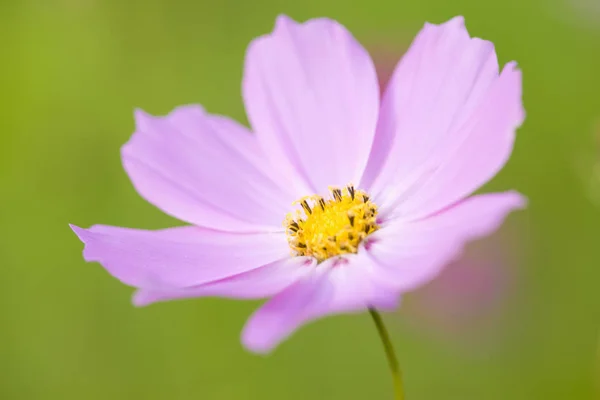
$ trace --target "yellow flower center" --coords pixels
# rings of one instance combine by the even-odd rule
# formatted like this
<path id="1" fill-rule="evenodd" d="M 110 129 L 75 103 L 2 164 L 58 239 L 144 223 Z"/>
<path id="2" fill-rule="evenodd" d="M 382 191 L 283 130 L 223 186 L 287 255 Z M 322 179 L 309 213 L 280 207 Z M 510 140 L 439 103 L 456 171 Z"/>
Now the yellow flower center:
<path id="1" fill-rule="evenodd" d="M 294 256 L 312 256 L 319 262 L 338 255 L 357 252 L 359 244 L 370 234 L 379 229 L 376 219 L 377 213 L 377 207 L 365 192 L 355 189 L 351 184 L 342 189 L 330 187 L 331 199 L 326 199 L 317 195 L 306 196 L 293 204 L 300 204 L 302 208 L 287 215 L 284 224 L 287 229 L 288 241 Z"/>

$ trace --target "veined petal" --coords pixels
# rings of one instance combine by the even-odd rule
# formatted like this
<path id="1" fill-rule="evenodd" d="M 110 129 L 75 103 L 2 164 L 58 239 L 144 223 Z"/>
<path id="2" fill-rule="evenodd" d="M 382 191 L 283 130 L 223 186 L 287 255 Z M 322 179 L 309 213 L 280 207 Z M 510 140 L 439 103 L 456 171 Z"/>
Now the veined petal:
<path id="1" fill-rule="evenodd" d="M 133 301 L 136 306 L 143 306 L 162 301 L 187 298 L 204 297 L 222 297 L 240 299 L 256 299 L 274 296 L 293 284 L 298 280 L 310 273 L 311 269 L 315 267 L 314 259 L 303 257 L 291 257 L 243 273 L 202 285 L 186 288 L 163 290 L 141 288 L 135 293 Z"/>
<path id="2" fill-rule="evenodd" d="M 366 165 L 376 126 L 379 106 L 379 86 L 373 62 L 368 54 L 346 29 L 336 22 L 328 19 L 316 19 L 300 24 L 284 16 L 280 16 L 272 33 L 254 40 L 249 46 L 246 57 L 243 84 L 243 96 L 249 120 L 268 156 L 272 157 L 273 163 L 286 172 L 293 180 L 306 182 L 306 193 L 325 193 L 329 185 L 344 185 L 350 182 L 358 182 Z"/>
<path id="3" fill-rule="evenodd" d="M 83 254 L 87 262 L 98 262 L 112 275 L 124 283 L 134 287 L 160 290 L 191 287 L 232 277 L 289 257 L 289 248 L 284 233 L 254 233 L 242 234 L 225 232 L 196 227 L 183 227 L 152 231 L 97 225 L 87 229 L 70 226 L 85 245 Z"/>
<path id="4" fill-rule="evenodd" d="M 511 155 L 516 130 L 524 119 L 521 97 L 521 74 L 514 63 L 510 63 L 498 75 L 498 64 L 493 43 L 469 36 L 461 16 L 440 25 L 426 24 L 396 68 L 383 100 L 377 132 L 368 167 L 363 178 L 362 188 L 370 187 L 372 194 L 392 199 L 397 213 L 417 218 L 429 215 L 466 197 L 494 176 L 503 166 Z"/>
<path id="5" fill-rule="evenodd" d="M 379 284 L 372 278 L 374 262 L 362 253 L 349 255 L 341 259 L 336 258 L 327 260 L 318 266 L 313 272 L 271 299 L 260 308 L 248 321 L 242 335 L 242 341 L 247 348 L 254 352 L 267 353 L 284 340 L 303 324 L 330 314 L 358 312 L 372 306 L 388 309 L 396 307 L 399 300 L 397 293 L 392 291 L 384 284 Z"/>
<path id="6" fill-rule="evenodd" d="M 437 275 L 443 267 L 460 255 L 466 243 L 477 238 L 488 235 L 499 227 L 510 212 L 523 208 L 526 203 L 525 198 L 516 192 L 503 192 L 474 196 L 464 200 L 451 207 L 424 219 L 415 221 L 393 220 L 369 237 L 370 241 L 367 253 L 379 267 L 374 269 L 373 277 L 383 284 L 389 285 L 391 289 L 403 292 L 411 290 L 426 283 Z"/>
<path id="7" fill-rule="evenodd" d="M 277 170 L 270 167 L 253 134 L 241 125 L 224 117 L 207 114 L 200 106 L 184 106 L 176 109 L 166 117 L 153 117 L 140 111 L 136 112 L 136 132 L 122 150 L 123 164 L 138 192 L 147 200 L 172 216 L 196 225 L 221 230 L 232 231 L 282 230 L 281 224 L 291 204 L 300 194 L 289 190 L 277 174 Z"/>

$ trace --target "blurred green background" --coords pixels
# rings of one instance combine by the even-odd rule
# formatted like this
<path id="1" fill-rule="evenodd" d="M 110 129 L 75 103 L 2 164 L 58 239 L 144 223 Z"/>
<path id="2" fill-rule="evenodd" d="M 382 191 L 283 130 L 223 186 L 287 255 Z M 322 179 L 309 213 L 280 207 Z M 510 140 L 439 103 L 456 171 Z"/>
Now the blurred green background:
<path id="1" fill-rule="evenodd" d="M 480 0 L 360 1 L 336 0 L 235 0 L 209 1 L 175 0 L 5 0 L 0 3 L 0 300 L 0 399 L 391 399 L 391 384 L 379 341 L 368 315 L 330 317 L 302 329 L 267 358 L 250 355 L 240 345 L 239 334 L 246 318 L 259 303 L 206 299 L 166 303 L 139 309 L 130 306 L 131 290 L 110 277 L 98 264 L 84 264 L 81 244 L 66 224 L 88 226 L 97 223 L 155 229 L 178 223 L 143 201 L 134 191 L 120 165 L 119 149 L 133 131 L 133 107 L 162 115 L 180 103 L 202 103 L 208 110 L 245 120 L 239 91 L 245 45 L 253 38 L 271 30 L 276 15 L 283 12 L 299 20 L 325 15 L 343 22 L 365 46 L 386 61 L 400 55 L 424 21 L 441 22 L 459 13 L 465 16 L 470 33 L 494 41 L 501 61 L 517 60 L 524 72 L 524 96 L 527 118 L 508 166 L 484 190 L 516 188 L 530 197 L 530 209 L 512 216 L 499 236 L 519 245 L 502 247 L 498 253 L 517 252 L 499 266 L 515 276 L 486 328 L 475 322 L 447 335 L 443 323 L 418 324 L 431 309 L 416 306 L 419 292 L 396 314 L 386 315 L 404 369 L 408 400 L 597 399 L 599 378 L 598 340 L 600 317 L 600 205 L 596 202 L 600 179 L 593 171 L 600 159 L 600 13 L 584 0 L 509 0 L 486 2 Z M 436 313 L 452 320 L 441 304 Z M 479 303 L 474 297 L 466 305 Z"/>

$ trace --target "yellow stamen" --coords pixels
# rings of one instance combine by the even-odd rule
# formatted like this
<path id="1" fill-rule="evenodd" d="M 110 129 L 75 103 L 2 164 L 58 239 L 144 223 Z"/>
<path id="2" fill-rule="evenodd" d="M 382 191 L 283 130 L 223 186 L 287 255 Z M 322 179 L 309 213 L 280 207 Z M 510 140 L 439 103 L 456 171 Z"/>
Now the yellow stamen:
<path id="1" fill-rule="evenodd" d="M 330 187 L 331 199 L 325 199 L 317 195 L 303 197 L 293 204 L 301 204 L 301 208 L 287 215 L 283 225 L 287 228 L 288 241 L 294 256 L 311 256 L 321 262 L 331 257 L 349 253 L 357 253 L 359 245 L 368 235 L 379 229 L 376 218 L 377 214 L 377 207 L 365 192 L 355 189 L 351 184 L 343 189 Z"/>

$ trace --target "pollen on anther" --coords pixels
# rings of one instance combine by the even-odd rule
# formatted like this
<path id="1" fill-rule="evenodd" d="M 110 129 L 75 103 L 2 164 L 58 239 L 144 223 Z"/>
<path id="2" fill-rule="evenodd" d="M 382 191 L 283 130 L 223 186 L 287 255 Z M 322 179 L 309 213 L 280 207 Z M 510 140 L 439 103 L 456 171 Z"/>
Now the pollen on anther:
<path id="1" fill-rule="evenodd" d="M 323 211 L 325 211 L 325 206 L 326 204 L 323 198 L 319 198 L 319 204 Z"/>
<path id="2" fill-rule="evenodd" d="M 309 215 L 312 214 L 312 211 L 306 200 L 303 200 L 301 204 L 304 209 Z"/>
<path id="3" fill-rule="evenodd" d="M 348 218 L 351 226 L 354 226 L 354 219 L 355 217 L 353 213 L 349 212 L 348 214 Z"/>
<path id="4" fill-rule="evenodd" d="M 332 193 L 335 199 L 335 200 L 340 201 L 342 200 L 342 193 L 340 189 L 336 188 L 332 190 Z"/>
<path id="5" fill-rule="evenodd" d="M 355 190 L 353 186 L 351 185 L 350 184 L 347 188 L 352 200 L 354 200 L 355 196 Z"/>

